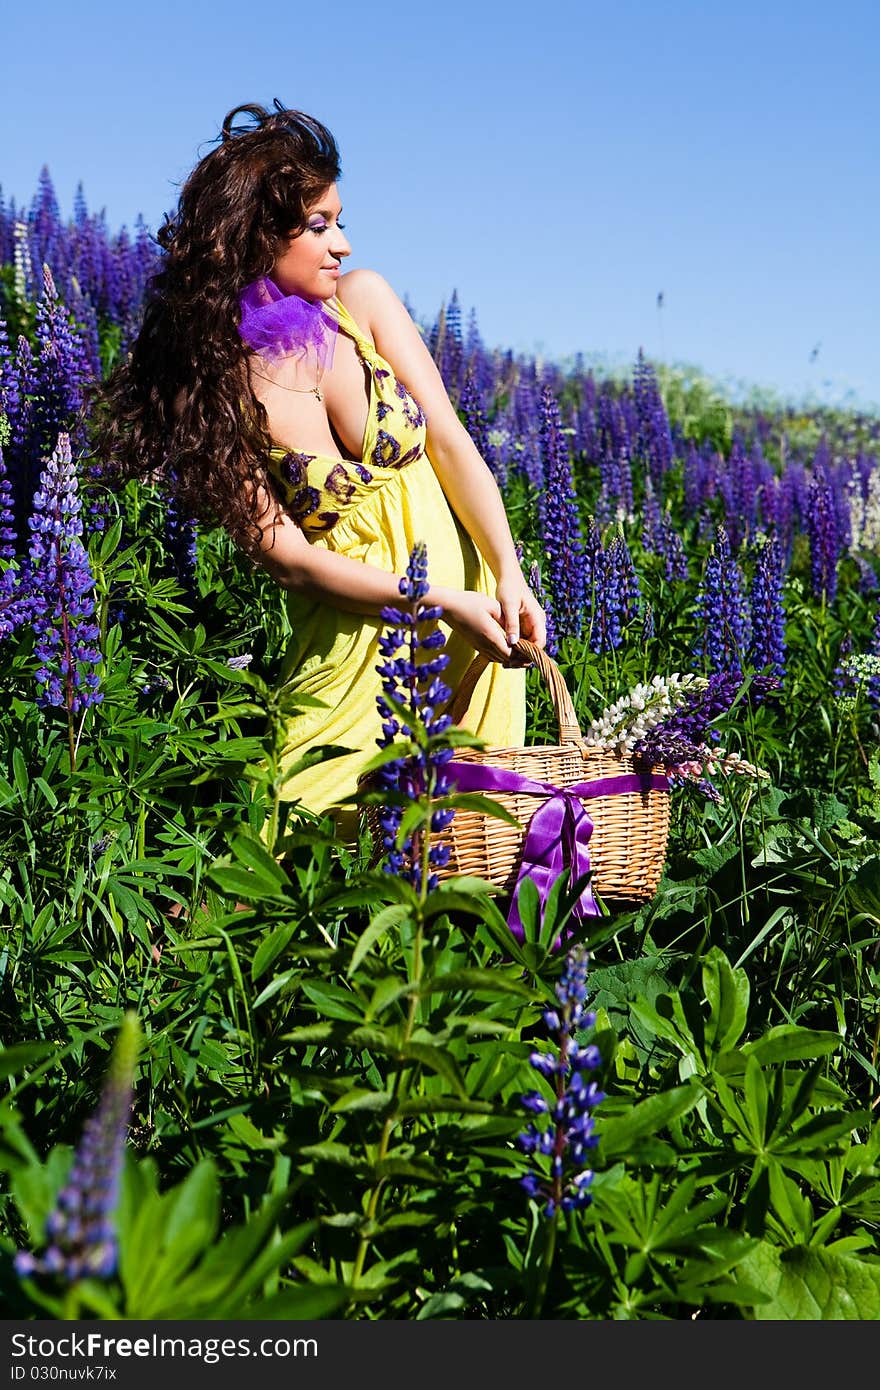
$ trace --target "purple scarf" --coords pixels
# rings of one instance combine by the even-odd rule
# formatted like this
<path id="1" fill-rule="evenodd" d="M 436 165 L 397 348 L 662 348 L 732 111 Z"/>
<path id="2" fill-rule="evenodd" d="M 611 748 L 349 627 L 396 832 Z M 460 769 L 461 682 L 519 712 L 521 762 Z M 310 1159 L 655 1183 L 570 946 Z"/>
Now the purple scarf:
<path id="1" fill-rule="evenodd" d="M 332 367 L 333 353 L 339 324 L 323 301 L 312 302 L 295 294 L 285 295 L 269 276 L 264 276 L 245 287 L 239 295 L 241 314 L 239 332 L 243 340 L 252 351 L 272 362 L 286 356 L 313 353 L 321 370 Z"/>

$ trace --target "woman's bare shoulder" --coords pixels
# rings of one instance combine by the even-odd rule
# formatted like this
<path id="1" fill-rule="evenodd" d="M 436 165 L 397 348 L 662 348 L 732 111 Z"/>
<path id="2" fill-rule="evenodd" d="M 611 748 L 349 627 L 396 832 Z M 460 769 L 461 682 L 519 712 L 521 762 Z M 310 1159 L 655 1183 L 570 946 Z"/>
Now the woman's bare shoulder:
<path id="1" fill-rule="evenodd" d="M 377 317 L 381 317 L 389 304 L 400 302 L 390 285 L 380 273 L 368 268 L 357 268 L 342 274 L 337 281 L 337 298 L 361 326 L 371 328 Z"/>

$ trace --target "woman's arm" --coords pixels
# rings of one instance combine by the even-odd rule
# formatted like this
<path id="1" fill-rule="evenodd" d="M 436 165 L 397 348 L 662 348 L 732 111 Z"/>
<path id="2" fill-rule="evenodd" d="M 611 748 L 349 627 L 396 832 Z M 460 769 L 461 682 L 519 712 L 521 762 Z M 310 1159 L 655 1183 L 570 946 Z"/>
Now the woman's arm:
<path id="1" fill-rule="evenodd" d="M 516 554 L 510 528 L 497 483 L 452 406 L 441 377 L 418 330 L 402 302 L 381 275 L 369 270 L 354 270 L 339 280 L 338 296 L 360 324 L 369 329 L 377 348 L 419 404 L 427 419 L 427 452 L 452 508 L 478 546 L 495 577 L 503 627 L 511 643 L 523 635 L 543 648 L 546 638 L 545 616 L 525 582 Z"/>
<path id="2" fill-rule="evenodd" d="M 310 544 L 298 526 L 267 487 L 261 484 L 256 489 L 259 525 L 263 532 L 261 543 L 251 542 L 244 548 L 281 586 L 347 611 L 378 617 L 383 607 L 400 605 L 399 577 L 377 567 Z M 423 602 L 443 607 L 445 621 L 461 633 L 475 650 L 497 661 L 505 661 L 510 654 L 501 624 L 502 609 L 499 601 L 485 595 L 432 585 Z"/>

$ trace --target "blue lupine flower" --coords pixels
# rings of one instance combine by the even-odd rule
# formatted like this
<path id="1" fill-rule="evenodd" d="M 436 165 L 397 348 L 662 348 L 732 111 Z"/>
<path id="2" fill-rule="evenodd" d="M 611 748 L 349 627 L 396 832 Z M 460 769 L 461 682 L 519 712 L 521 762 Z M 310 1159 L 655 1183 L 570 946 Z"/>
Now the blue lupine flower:
<path id="1" fill-rule="evenodd" d="M 412 550 L 405 576 L 398 585 L 409 609 L 383 608 L 381 618 L 391 628 L 379 638 L 379 649 L 385 660 L 376 668 L 382 677 L 383 694 L 376 699 L 384 733 L 377 741 L 381 748 L 389 747 L 399 738 L 413 740 L 418 729 L 430 736 L 426 750 L 413 743 L 396 759 L 380 767 L 375 774 L 379 786 L 412 804 L 449 795 L 455 788 L 443 769 L 453 756 L 453 747 L 444 745 L 442 738 L 452 719 L 441 711 L 452 693 L 439 677 L 450 659 L 442 649 L 446 641 L 437 624 L 443 609 L 419 602 L 428 592 L 426 545 L 417 541 Z M 384 833 L 384 871 L 399 875 L 420 888 L 422 884 L 421 837 L 426 831 L 412 833 L 398 849 L 396 839 L 406 806 L 395 801 L 382 806 L 378 817 Z M 449 861 L 449 844 L 431 844 L 428 853 L 429 869 L 441 868 Z M 439 833 L 449 825 L 454 813 L 449 809 L 435 809 L 430 818 L 430 831 Z M 406 709 L 404 721 L 384 697 L 388 696 Z M 429 872 L 425 886 L 429 892 L 437 885 L 437 875 Z"/>
<path id="2" fill-rule="evenodd" d="M 173 493 L 166 499 L 165 538 L 168 553 L 173 571 L 183 588 L 191 594 L 195 593 L 195 583 L 197 560 L 197 526 L 192 518 L 181 516 Z"/>
<path id="3" fill-rule="evenodd" d="M 134 1013 L 125 1015 L 112 1055 L 108 1074 L 97 1110 L 87 1121 L 68 1176 L 44 1227 L 48 1246 L 40 1257 L 21 1250 L 14 1259 L 16 1272 L 23 1278 L 36 1274 L 55 1275 L 69 1284 L 86 1277 L 111 1278 L 118 1265 L 118 1241 L 115 1219 L 132 1099 L 132 1090 L 139 1040 L 139 1025 Z"/>
<path id="4" fill-rule="evenodd" d="M 542 1018 L 555 1043 L 553 1052 L 534 1051 L 528 1060 L 535 1071 L 549 1083 L 551 1095 L 535 1089 L 521 1096 L 522 1107 L 532 1115 L 547 1118 L 542 1127 L 532 1121 L 517 1138 L 518 1149 L 533 1160 L 532 1170 L 519 1180 L 528 1196 L 544 1201 L 544 1214 L 551 1218 L 558 1209 L 566 1212 L 584 1208 L 591 1202 L 590 1185 L 594 1174 L 587 1166 L 589 1153 L 598 1143 L 591 1111 L 605 1098 L 594 1082 L 586 1080 L 586 1073 L 602 1065 L 598 1047 L 578 1044 L 576 1033 L 594 1027 L 595 1014 L 586 1010 L 588 952 L 580 945 L 570 951 L 555 991 L 559 1007 L 545 1011 Z"/>
<path id="5" fill-rule="evenodd" d="M 35 675 L 41 691 L 37 702 L 42 705 L 65 706 L 71 715 L 104 699 L 98 688 L 100 680 L 96 669 L 102 658 L 96 645 L 100 629 L 90 620 L 94 611 L 94 580 L 86 550 L 82 543 L 81 507 L 68 435 L 60 433 L 57 446 L 43 471 L 38 490 L 33 497 L 34 511 L 29 521 L 31 538 L 27 575 L 31 598 L 32 621 L 36 637 L 35 652 L 42 664 Z"/>
<path id="6" fill-rule="evenodd" d="M 756 671 L 769 667 L 771 674 L 781 682 L 784 678 L 786 669 L 785 614 L 782 601 L 784 579 L 782 551 L 777 538 L 771 535 L 759 545 L 750 594 L 751 642 L 749 658 Z"/>
<path id="7" fill-rule="evenodd" d="M 556 629 L 559 636 L 580 634 L 583 619 L 584 583 L 583 543 L 570 459 L 561 430 L 562 426 L 558 404 L 548 386 L 541 391 L 541 441 L 545 484 L 539 495 L 538 508 L 542 539 L 547 556 L 546 574 Z"/>
<path id="8" fill-rule="evenodd" d="M 487 422 L 474 371 L 468 366 L 465 376 L 459 404 L 459 409 L 463 416 L 463 424 L 481 457 L 490 467 L 500 485 L 504 483 L 505 477 L 497 471 L 496 459 L 489 443 Z"/>
<path id="9" fill-rule="evenodd" d="M 736 559 L 732 556 L 725 528 L 719 525 L 716 532 L 716 542 L 707 558 L 702 584 L 697 597 L 698 635 L 694 645 L 694 655 L 703 657 L 710 672 L 733 674 L 741 678 L 743 657 L 748 646 L 749 626 L 744 591 L 744 580 Z"/>
<path id="10" fill-rule="evenodd" d="M 544 461 L 543 417 L 541 411 L 541 385 L 535 363 L 530 363 L 518 370 L 513 390 L 512 413 L 514 436 L 522 447 L 516 458 L 523 474 L 537 495 L 541 495 L 545 486 L 546 461 Z M 557 417 L 557 428 L 561 427 L 561 420 Z"/>
<path id="11" fill-rule="evenodd" d="M 832 686 L 835 702 L 855 693 L 858 687 L 858 683 L 851 667 L 847 665 L 847 658 L 852 656 L 854 649 L 854 641 L 851 633 L 847 632 L 841 640 L 838 650 L 838 660 L 833 672 Z"/>
<path id="12" fill-rule="evenodd" d="M 636 456 L 646 468 L 656 493 L 661 495 L 664 475 L 672 464 L 672 442 L 668 417 L 660 392 L 654 368 L 645 358 L 640 348 L 634 374 L 634 398 L 638 423 Z"/>
<path id="13" fill-rule="evenodd" d="M 643 549 L 649 553 L 660 553 L 662 542 L 662 517 L 660 504 L 650 480 L 646 478 L 642 507 L 642 525 L 641 542 Z"/>
<path id="14" fill-rule="evenodd" d="M 15 525 L 14 502 L 11 483 L 8 478 L 4 460 L 2 447 L 0 447 L 0 559 L 12 559 L 16 552 L 15 542 L 17 533 Z"/>
<path id="15" fill-rule="evenodd" d="M 599 653 L 617 648 L 622 642 L 624 628 L 638 613 L 640 601 L 640 587 L 630 553 L 622 534 L 618 530 L 607 547 L 593 554 L 594 583 L 590 633 L 590 646 L 592 651 Z"/>
<path id="16" fill-rule="evenodd" d="M 31 599 L 29 586 L 16 566 L 11 566 L 0 573 L 0 640 L 9 637 L 31 618 Z"/>
<path id="17" fill-rule="evenodd" d="M 829 604 L 834 601 L 837 588 L 837 573 L 840 545 L 838 522 L 830 478 L 825 468 L 816 469 L 808 492 L 807 528 L 810 546 L 811 581 L 813 595 L 818 598 L 824 597 Z"/>
<path id="18" fill-rule="evenodd" d="M 529 571 L 529 585 L 533 592 L 536 599 L 545 612 L 546 626 L 546 636 L 545 649 L 548 655 L 554 657 L 558 655 L 559 645 L 554 618 L 547 594 L 544 589 L 539 566 L 536 562 L 532 562 Z"/>

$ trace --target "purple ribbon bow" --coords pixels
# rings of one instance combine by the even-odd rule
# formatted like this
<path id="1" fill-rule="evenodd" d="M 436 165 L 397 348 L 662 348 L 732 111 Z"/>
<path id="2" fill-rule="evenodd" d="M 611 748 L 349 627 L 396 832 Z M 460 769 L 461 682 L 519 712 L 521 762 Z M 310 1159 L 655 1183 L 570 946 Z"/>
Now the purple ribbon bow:
<path id="1" fill-rule="evenodd" d="M 595 797 L 668 788 L 665 776 L 649 773 L 622 774 L 560 788 L 513 772 L 479 763 L 450 761 L 445 770 L 459 791 L 499 792 L 536 795 L 545 799 L 532 815 L 526 831 L 519 870 L 507 919 L 511 932 L 519 942 L 525 938 L 518 907 L 519 888 L 524 879 L 529 878 L 537 885 L 542 910 L 554 880 L 568 865 L 570 882 L 590 872 L 589 842 L 594 825 L 581 802 Z M 599 915 L 599 907 L 589 882 L 571 912 L 575 919 Z"/>

